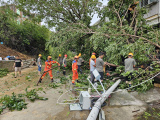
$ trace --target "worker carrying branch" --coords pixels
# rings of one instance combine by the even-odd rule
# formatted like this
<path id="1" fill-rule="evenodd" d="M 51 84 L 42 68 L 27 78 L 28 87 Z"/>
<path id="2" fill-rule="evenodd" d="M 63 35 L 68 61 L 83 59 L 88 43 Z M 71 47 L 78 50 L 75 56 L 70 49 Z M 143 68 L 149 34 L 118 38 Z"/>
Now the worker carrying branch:
<path id="1" fill-rule="evenodd" d="M 54 65 L 54 63 L 58 64 L 59 67 L 60 65 L 57 61 L 51 60 L 53 58 L 50 56 L 48 56 L 48 59 L 45 63 L 45 68 L 43 74 L 40 79 L 39 82 L 40 84 L 43 78 L 44 78 L 47 73 L 48 72 L 50 76 L 51 82 L 53 82 L 52 67 L 51 69 L 53 63 Z"/>
<path id="2" fill-rule="evenodd" d="M 75 85 L 75 80 L 78 80 L 78 73 L 77 69 L 78 71 L 78 67 L 77 63 L 79 58 L 80 57 L 76 56 L 73 58 L 75 59 L 72 63 L 72 70 L 73 74 L 72 79 L 72 85 Z"/>

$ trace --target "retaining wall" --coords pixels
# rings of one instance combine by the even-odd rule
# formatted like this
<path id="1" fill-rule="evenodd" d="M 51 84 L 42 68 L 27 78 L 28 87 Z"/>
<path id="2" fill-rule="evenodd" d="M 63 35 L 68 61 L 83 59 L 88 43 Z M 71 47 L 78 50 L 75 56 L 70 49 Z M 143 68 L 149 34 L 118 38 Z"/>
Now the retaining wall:
<path id="1" fill-rule="evenodd" d="M 7 60 L 9 61 L 4 60 L 0 60 L 0 68 L 6 68 L 10 71 L 8 72 L 12 72 L 15 70 L 13 68 L 14 60 Z M 23 61 L 23 65 L 22 69 L 27 68 L 31 65 L 33 59 L 30 59 L 26 60 L 21 60 Z"/>

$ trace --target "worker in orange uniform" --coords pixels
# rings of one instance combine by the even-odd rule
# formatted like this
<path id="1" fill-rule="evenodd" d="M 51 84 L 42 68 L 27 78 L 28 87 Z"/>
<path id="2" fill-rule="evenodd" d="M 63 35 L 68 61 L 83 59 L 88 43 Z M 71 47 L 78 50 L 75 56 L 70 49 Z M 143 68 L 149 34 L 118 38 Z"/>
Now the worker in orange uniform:
<path id="1" fill-rule="evenodd" d="M 90 57 L 89 61 L 89 65 L 90 67 L 90 62 L 92 59 Z M 97 54 L 93 52 L 92 55 L 96 55 Z M 96 63 L 96 59 L 94 59 L 95 64 Z"/>
<path id="2" fill-rule="evenodd" d="M 72 70 L 73 74 L 72 79 L 72 85 L 75 85 L 75 80 L 78 80 L 78 73 L 77 69 L 78 71 L 78 67 L 77 63 L 79 58 L 80 57 L 76 56 L 73 58 L 75 59 L 72 63 Z"/>
<path id="3" fill-rule="evenodd" d="M 39 81 L 41 84 L 42 79 L 44 78 L 47 73 L 48 72 L 50 76 L 51 82 L 53 82 L 53 81 L 52 68 L 51 70 L 52 64 L 56 63 L 56 65 L 57 63 L 59 67 L 61 65 L 56 61 L 50 59 L 53 57 L 49 56 L 48 55 L 48 59 L 45 63 L 45 67 L 44 72 L 42 76 Z M 45 71 L 46 71 L 46 72 L 45 73 Z"/>

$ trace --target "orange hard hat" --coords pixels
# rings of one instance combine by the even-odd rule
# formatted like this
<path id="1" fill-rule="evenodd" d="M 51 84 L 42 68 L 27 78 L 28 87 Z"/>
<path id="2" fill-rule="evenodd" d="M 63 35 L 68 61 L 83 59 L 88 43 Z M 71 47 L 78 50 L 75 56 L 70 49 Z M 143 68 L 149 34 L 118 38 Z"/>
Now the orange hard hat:
<path id="1" fill-rule="evenodd" d="M 49 56 L 48 55 L 48 59 L 51 59 L 53 57 Z"/>

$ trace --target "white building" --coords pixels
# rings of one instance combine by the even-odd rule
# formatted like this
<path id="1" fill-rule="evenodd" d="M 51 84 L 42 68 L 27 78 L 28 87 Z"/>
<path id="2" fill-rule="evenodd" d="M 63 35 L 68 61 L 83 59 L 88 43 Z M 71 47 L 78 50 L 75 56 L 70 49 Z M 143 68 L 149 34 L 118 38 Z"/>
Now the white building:
<path id="1" fill-rule="evenodd" d="M 140 6 L 143 7 L 147 8 L 148 9 L 148 13 L 144 15 L 145 20 L 146 18 L 147 24 L 152 25 L 158 25 L 160 28 L 160 0 L 143 0 L 140 2 Z"/>

